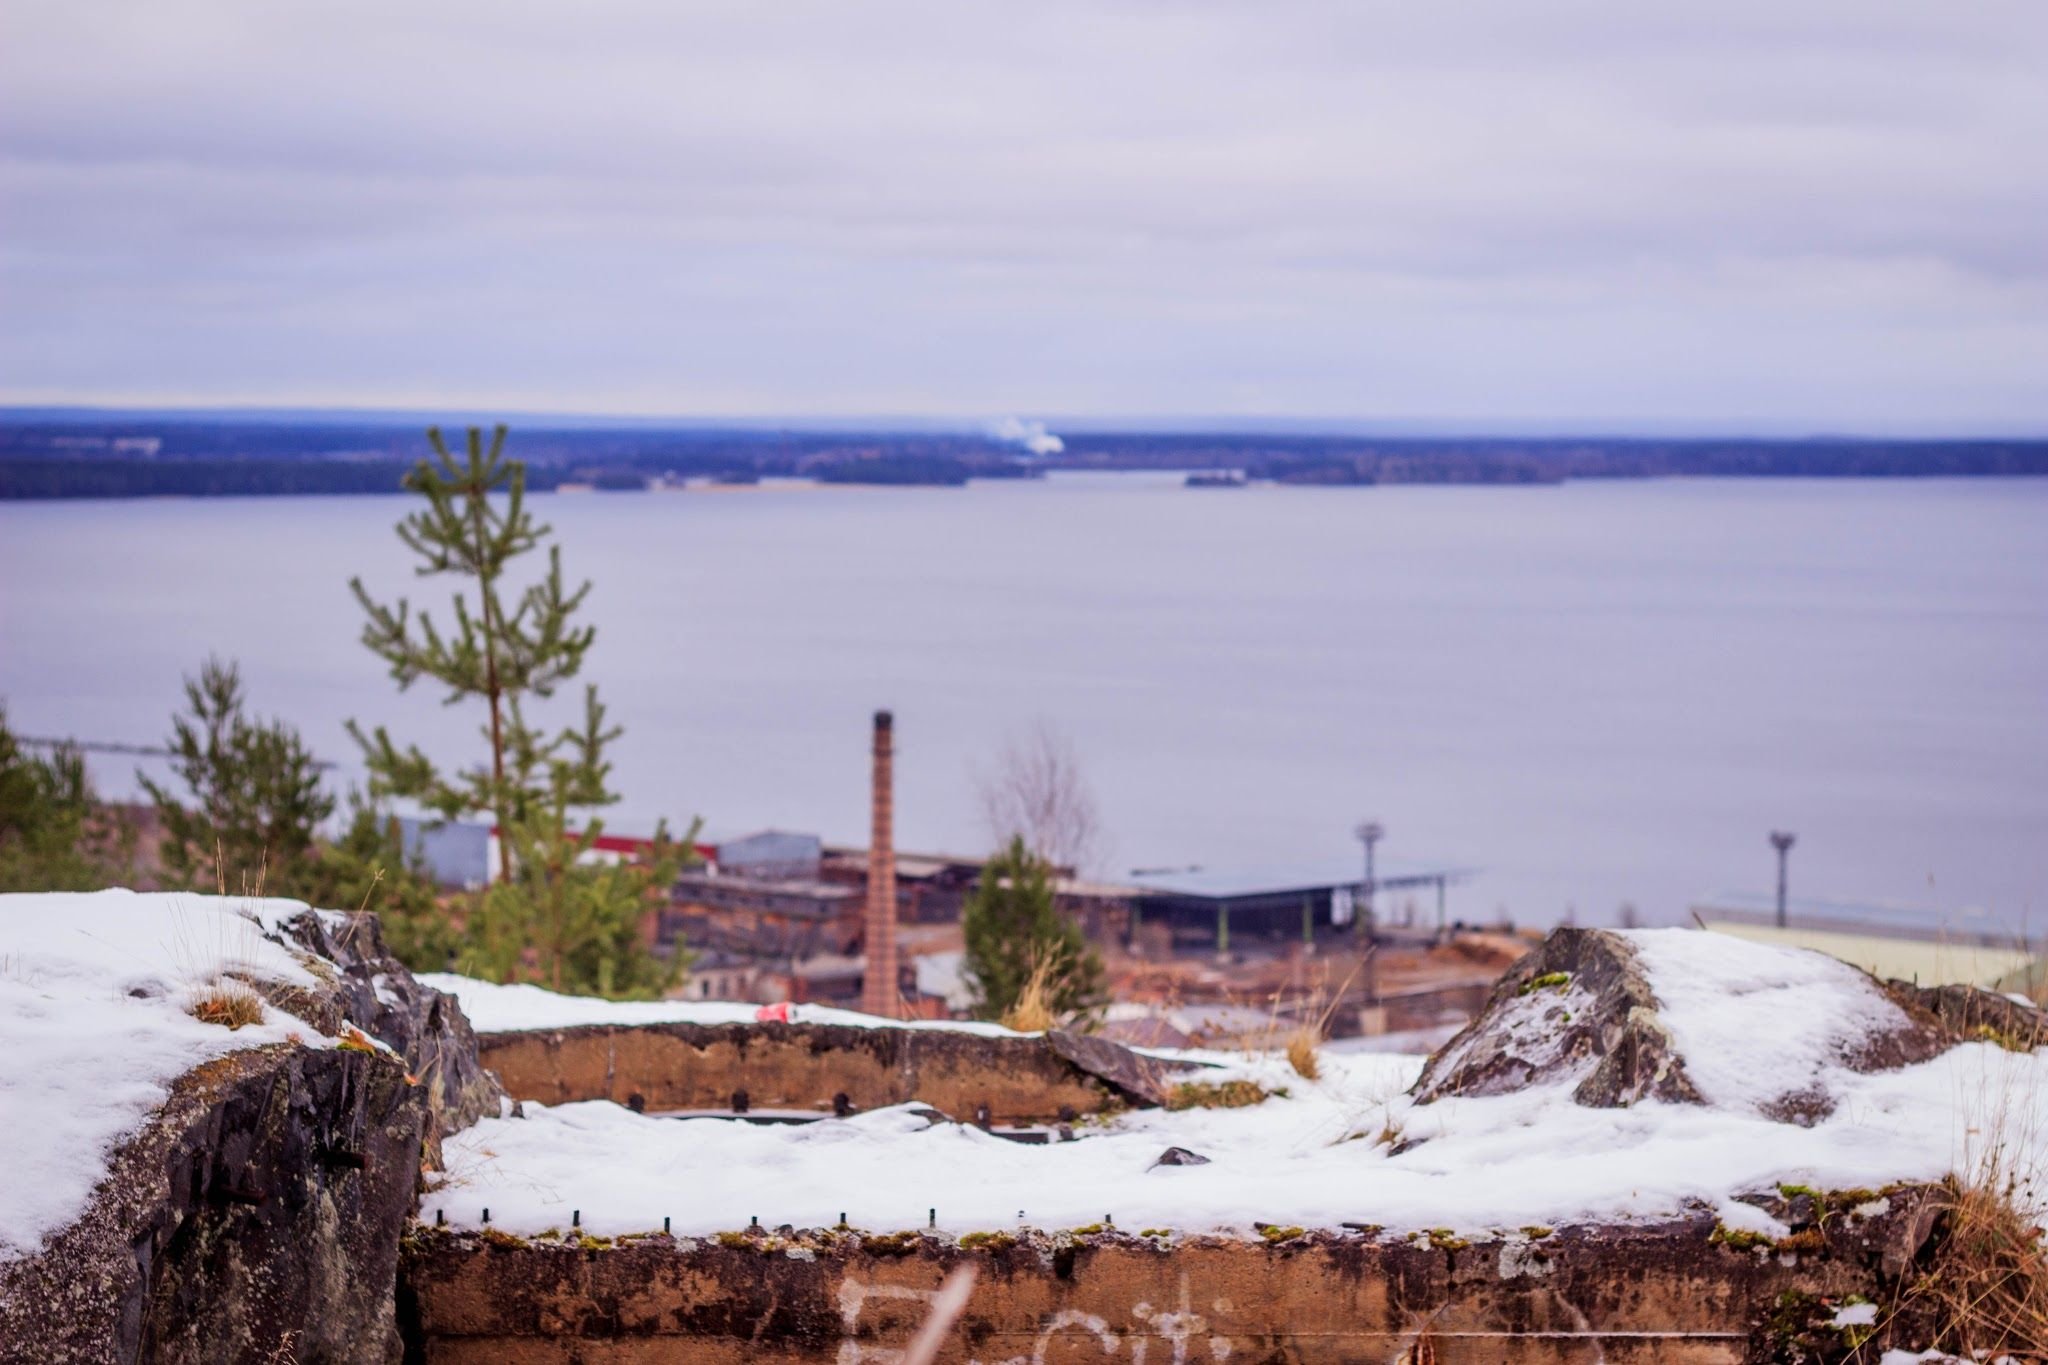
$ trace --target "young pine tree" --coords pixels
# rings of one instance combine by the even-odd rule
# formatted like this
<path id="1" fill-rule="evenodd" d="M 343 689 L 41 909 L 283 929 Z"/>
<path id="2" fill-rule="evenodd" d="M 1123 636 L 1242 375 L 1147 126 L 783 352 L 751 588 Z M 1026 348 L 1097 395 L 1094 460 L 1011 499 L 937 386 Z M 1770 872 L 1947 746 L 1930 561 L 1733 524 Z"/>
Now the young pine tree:
<path id="1" fill-rule="evenodd" d="M 166 884 L 200 889 L 293 896 L 306 895 L 318 828 L 334 811 L 334 798 L 322 789 L 318 765 L 293 726 L 249 717 L 237 666 L 211 657 L 184 686 L 190 714 L 174 716 L 170 765 L 185 790 L 182 796 L 145 775 L 137 775 L 155 805 L 164 831 L 160 851 Z"/>
<path id="2" fill-rule="evenodd" d="M 133 828 L 96 799 L 80 750 L 65 744 L 47 755 L 31 752 L 9 731 L 4 710 L 0 708 L 0 891 L 85 891 L 121 884 L 132 870 Z"/>
<path id="3" fill-rule="evenodd" d="M 1057 912 L 1050 868 L 1017 835 L 1003 851 L 985 865 L 978 886 L 963 908 L 965 963 L 979 1018 L 1000 1019 L 1015 1005 L 1034 971 L 1044 964 L 1047 1003 L 1055 1015 L 1064 1017 L 1088 1013 L 1099 1007 L 1104 999 L 1101 962 L 1075 924 Z"/>
<path id="4" fill-rule="evenodd" d="M 410 799 L 447 820 L 469 812 L 487 812 L 499 832 L 502 872 L 462 916 L 461 968 L 508 980 L 535 978 L 554 988 L 619 996 L 659 996 L 683 965 L 656 959 L 639 935 L 641 917 L 665 896 L 681 855 L 661 828 L 653 857 L 642 864 L 606 867 L 585 860 L 603 827 L 595 812 L 614 802 L 605 750 L 621 731 L 607 727 L 594 685 L 585 687 L 582 722 L 552 733 L 528 719 L 527 705 L 577 678 L 596 632 L 575 620 L 591 586 L 565 587 L 558 546 L 547 546 L 547 570 L 521 588 L 506 581 L 515 560 L 542 545 L 551 529 L 535 522 L 525 503 L 525 466 L 503 455 L 506 430 L 501 424 L 486 447 L 481 430 L 470 428 L 464 458 L 455 457 L 436 428 L 427 432 L 437 458 L 417 464 L 405 484 L 426 501 L 397 527 L 400 538 L 419 558 L 420 576 L 451 575 L 457 580 L 450 630 L 402 600 L 391 606 L 374 600 L 358 578 L 350 584 L 368 617 L 363 642 L 386 662 L 402 690 L 424 677 L 446 688 L 446 704 L 479 703 L 485 712 L 483 762 L 451 773 L 434 764 L 417 746 L 399 747 L 382 726 L 370 735 L 349 723 L 372 773 L 371 796 Z"/>

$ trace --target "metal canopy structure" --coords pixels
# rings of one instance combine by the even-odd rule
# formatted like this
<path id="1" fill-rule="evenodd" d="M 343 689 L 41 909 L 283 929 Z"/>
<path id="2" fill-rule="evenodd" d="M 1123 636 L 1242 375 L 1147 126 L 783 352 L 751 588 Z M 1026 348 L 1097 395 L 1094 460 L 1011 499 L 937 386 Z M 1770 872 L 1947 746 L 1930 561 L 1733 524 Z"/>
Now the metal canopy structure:
<path id="1" fill-rule="evenodd" d="M 1170 925 L 1179 936 L 1214 938 L 1218 952 L 1228 952 L 1232 932 L 1263 939 L 1298 938 L 1313 944 L 1318 934 L 1351 933 L 1367 889 L 1357 862 L 1349 859 L 1287 865 L 1134 869 L 1128 880 L 1134 892 L 1133 934 L 1141 919 Z M 1447 922 L 1446 887 L 1474 875 L 1472 868 L 1384 859 L 1375 870 L 1371 889 L 1376 893 L 1434 889 L 1439 929 Z"/>

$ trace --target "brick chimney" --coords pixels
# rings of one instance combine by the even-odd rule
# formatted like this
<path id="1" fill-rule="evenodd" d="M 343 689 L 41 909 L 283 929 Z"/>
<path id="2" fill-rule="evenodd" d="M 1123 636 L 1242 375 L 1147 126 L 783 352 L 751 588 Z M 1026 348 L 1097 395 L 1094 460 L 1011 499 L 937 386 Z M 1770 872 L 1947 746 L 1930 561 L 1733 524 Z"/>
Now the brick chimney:
<path id="1" fill-rule="evenodd" d="M 872 825 L 868 862 L 866 907 L 864 921 L 865 964 L 861 1009 L 867 1013 L 895 1019 L 900 1013 L 896 932 L 897 922 L 896 874 L 893 840 L 893 719 L 889 710 L 876 711 L 873 724 Z"/>

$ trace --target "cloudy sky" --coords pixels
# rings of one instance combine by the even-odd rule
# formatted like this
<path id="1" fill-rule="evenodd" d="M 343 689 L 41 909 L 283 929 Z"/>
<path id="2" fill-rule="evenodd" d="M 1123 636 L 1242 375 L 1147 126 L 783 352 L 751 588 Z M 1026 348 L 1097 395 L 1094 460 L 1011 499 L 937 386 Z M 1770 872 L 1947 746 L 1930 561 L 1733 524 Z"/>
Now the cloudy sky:
<path id="1" fill-rule="evenodd" d="M 1284 415 L 1649 428 L 2048 432 L 2048 7 L 2035 0 L 1812 0 L 1235 3 L 589 0 L 549 6 L 466 0 L 0 0 L 0 401 L 443 405 L 700 415 Z"/>

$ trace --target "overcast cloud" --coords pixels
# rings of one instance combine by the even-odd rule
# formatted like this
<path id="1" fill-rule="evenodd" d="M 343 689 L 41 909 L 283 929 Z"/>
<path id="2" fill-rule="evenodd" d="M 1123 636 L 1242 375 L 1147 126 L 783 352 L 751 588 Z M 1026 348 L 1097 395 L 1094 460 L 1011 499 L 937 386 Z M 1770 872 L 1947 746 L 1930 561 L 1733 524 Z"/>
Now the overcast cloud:
<path id="1" fill-rule="evenodd" d="M 685 414 L 1277 414 L 1775 430 L 2048 431 L 2048 8 L 2037 0 L 1646 3 L 974 3 L 470 3 L 0 0 L 0 397 L 9 400 L 451 405 Z"/>

